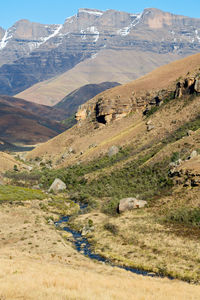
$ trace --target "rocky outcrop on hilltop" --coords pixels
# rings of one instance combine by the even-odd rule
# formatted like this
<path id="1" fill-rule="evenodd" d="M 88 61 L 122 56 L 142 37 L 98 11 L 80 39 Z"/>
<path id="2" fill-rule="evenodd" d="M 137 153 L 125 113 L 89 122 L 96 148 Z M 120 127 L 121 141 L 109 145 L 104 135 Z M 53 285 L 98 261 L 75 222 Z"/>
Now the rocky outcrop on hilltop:
<path id="1" fill-rule="evenodd" d="M 98 98 L 93 99 L 87 103 L 79 107 L 76 116 L 77 121 L 83 121 L 87 119 L 91 119 L 98 123 L 107 124 L 115 120 L 120 119 L 126 116 L 132 112 L 139 111 L 145 115 L 152 109 L 157 106 L 160 106 L 167 101 L 175 99 L 180 98 L 185 95 L 196 94 L 200 93 L 200 78 L 199 74 L 193 75 L 188 74 L 188 77 L 179 80 L 178 82 L 167 89 L 163 89 L 158 91 L 154 90 L 146 92 L 142 91 L 138 93 L 132 92 L 130 97 L 120 97 L 120 95 L 112 97 L 107 94 L 100 94 Z M 151 124 L 146 124 L 149 126 Z"/>
<path id="2" fill-rule="evenodd" d="M 44 25 L 23 20 L 17 22 L 9 29 L 0 33 L 0 93 L 14 95 L 36 83 L 63 73 L 69 70 L 85 59 L 92 58 L 102 50 L 113 50 L 118 51 L 127 50 L 134 50 L 141 56 L 153 53 L 162 54 L 169 54 L 169 61 L 176 58 L 199 52 L 200 48 L 200 38 L 199 34 L 200 26 L 200 20 L 166 13 L 156 9 L 146 9 L 140 14 L 129 13 L 112 10 L 103 11 L 87 9 L 80 9 L 76 15 L 66 19 L 65 23 L 61 25 Z M 135 72 L 137 76 L 143 75 L 142 71 L 129 70 Z"/>

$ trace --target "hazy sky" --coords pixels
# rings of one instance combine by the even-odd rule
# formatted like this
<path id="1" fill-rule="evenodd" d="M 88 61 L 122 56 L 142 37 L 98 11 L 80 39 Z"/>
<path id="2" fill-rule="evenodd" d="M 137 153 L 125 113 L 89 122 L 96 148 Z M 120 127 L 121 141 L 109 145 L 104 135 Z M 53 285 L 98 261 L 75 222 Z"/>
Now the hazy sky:
<path id="1" fill-rule="evenodd" d="M 144 8 L 153 7 L 177 14 L 200 18 L 200 0 L 191 0 L 193 1 L 179 0 L 140 0 L 136 1 L 132 0 L 112 0 L 108 1 L 104 0 L 99 1 L 93 0 L 88 0 L 84 1 L 76 0 L 69 1 L 65 0 L 5 0 L 1 1 L 0 18 L 0 26 L 6 29 L 12 25 L 17 21 L 21 19 L 28 19 L 32 21 L 48 24 L 63 23 L 66 18 L 77 13 L 78 8 L 94 8 L 102 10 L 113 9 L 134 13 L 141 12 Z"/>

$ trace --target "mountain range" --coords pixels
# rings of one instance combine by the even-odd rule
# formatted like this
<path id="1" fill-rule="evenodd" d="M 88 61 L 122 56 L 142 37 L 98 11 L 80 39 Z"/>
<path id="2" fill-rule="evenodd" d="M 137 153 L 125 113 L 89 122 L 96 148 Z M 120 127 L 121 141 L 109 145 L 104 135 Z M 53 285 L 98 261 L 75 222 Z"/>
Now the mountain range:
<path id="1" fill-rule="evenodd" d="M 46 79 L 42 86 L 35 85 L 35 90 L 27 91 L 17 96 L 25 99 L 44 104 L 53 105 L 62 99 L 65 95 L 82 86 L 89 83 L 99 83 L 103 81 L 116 81 L 122 83 L 135 79 L 161 65 L 185 56 L 199 52 L 200 46 L 200 20 L 182 16 L 175 15 L 152 8 L 144 10 L 140 15 L 112 10 L 103 11 L 87 9 L 79 9 L 77 14 L 69 18 L 61 25 L 44 25 L 24 20 L 20 20 L 7 30 L 1 28 L 0 33 L 0 94 L 15 95 Z"/>

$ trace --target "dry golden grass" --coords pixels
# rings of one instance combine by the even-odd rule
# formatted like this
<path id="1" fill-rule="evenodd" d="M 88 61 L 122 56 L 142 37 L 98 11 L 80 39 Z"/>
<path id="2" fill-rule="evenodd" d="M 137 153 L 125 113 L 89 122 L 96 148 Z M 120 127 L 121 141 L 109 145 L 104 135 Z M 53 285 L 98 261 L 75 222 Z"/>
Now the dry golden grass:
<path id="1" fill-rule="evenodd" d="M 18 168 L 23 167 L 23 164 L 22 163 L 17 161 L 10 155 L 6 153 L 2 152 L 0 152 L 0 172 L 2 172 L 2 173 L 8 170 L 13 170 L 14 165 L 17 165 Z"/>
<path id="2" fill-rule="evenodd" d="M 156 299 L 163 300 L 176 299 L 185 300 L 192 299 L 194 300 L 199 299 L 200 290 L 200 286 L 187 284 L 181 281 L 156 278 L 149 278 L 133 274 L 129 272 L 108 266 L 104 264 L 94 262 L 78 253 L 72 248 L 71 243 L 63 239 L 61 231 L 56 231 L 53 225 L 47 225 L 45 218 L 49 216 L 49 213 L 40 209 L 39 201 L 26 201 L 23 206 L 16 204 L 5 204 L 0 206 L 0 300 L 12 300 L 18 299 L 31 300 L 46 300 L 50 299 L 59 300 L 63 299 L 90 300 L 98 299 L 113 300 L 121 299 L 151 300 Z"/>
<path id="3" fill-rule="evenodd" d="M 95 230 L 91 232 L 89 236 L 95 247 L 96 252 L 101 254 L 117 263 L 153 271 L 158 272 L 187 280 L 192 279 L 195 281 L 200 281 L 200 271 L 199 267 L 200 257 L 200 248 L 199 235 L 192 237 L 188 237 L 185 233 L 183 228 L 176 229 L 163 225 L 158 222 L 159 216 L 159 209 L 157 209 L 157 222 L 151 208 L 144 210 L 138 210 L 131 212 L 124 213 L 118 217 L 107 217 L 103 214 L 94 212 L 87 215 L 80 216 L 75 220 L 75 224 L 82 226 L 86 225 L 89 219 L 93 220 Z M 172 199 L 168 198 L 160 200 L 158 204 L 163 206 L 164 201 L 168 202 L 168 207 L 170 201 L 177 201 L 177 205 L 181 207 L 180 199 Z M 107 223 L 114 225 L 118 232 L 115 234 L 104 228 Z M 187 196 L 184 200 L 188 201 Z M 154 212 L 156 213 L 155 207 Z"/>
<path id="4" fill-rule="evenodd" d="M 108 267 L 101 267 L 97 266 L 91 270 L 80 267 L 76 269 L 69 266 L 59 264 L 47 263 L 43 261 L 24 257 L 18 257 L 15 259 L 7 259 L 1 260 L 0 279 L 0 293 L 1 299 L 11 300 L 12 299 L 36 300 L 50 299 L 59 300 L 63 299 L 84 300 L 120 300 L 124 299 L 145 300 L 190 300 L 199 300 L 200 287 L 177 281 L 171 281 L 166 279 L 148 278 L 134 275 Z"/>

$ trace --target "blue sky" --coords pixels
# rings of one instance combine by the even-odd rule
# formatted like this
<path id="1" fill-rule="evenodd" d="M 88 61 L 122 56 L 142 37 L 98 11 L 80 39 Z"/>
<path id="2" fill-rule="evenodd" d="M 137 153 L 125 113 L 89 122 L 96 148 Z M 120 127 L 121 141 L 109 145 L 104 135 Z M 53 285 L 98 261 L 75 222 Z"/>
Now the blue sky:
<path id="1" fill-rule="evenodd" d="M 141 0 L 137 1 L 131 0 L 112 0 L 108 1 L 104 0 L 99 1 L 93 0 L 88 0 L 84 1 L 76 0 L 69 1 L 65 0 L 5 0 L 1 2 L 0 19 L 0 26 L 6 29 L 12 25 L 17 21 L 21 19 L 28 19 L 31 21 L 48 24 L 61 23 L 69 16 L 76 14 L 78 8 L 96 8 L 101 10 L 114 9 L 134 13 L 141 12 L 144 8 L 151 7 L 155 7 L 172 13 L 184 15 L 192 17 L 200 18 L 200 0 L 194 0 L 190 1 L 182 0 L 166 0 L 168 1 L 160 0 Z"/>

